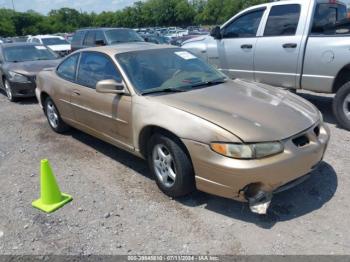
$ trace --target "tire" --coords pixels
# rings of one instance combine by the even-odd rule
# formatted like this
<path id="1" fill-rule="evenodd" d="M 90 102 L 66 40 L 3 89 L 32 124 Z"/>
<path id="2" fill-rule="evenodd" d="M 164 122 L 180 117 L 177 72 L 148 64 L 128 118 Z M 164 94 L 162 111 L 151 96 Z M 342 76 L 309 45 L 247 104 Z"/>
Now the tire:
<path id="1" fill-rule="evenodd" d="M 150 169 L 160 190 L 168 196 L 175 198 L 187 195 L 195 190 L 195 184 L 194 173 L 191 161 L 178 138 L 171 138 L 167 136 L 159 134 L 155 134 L 150 140 L 148 147 L 148 161 Z M 161 149 L 164 155 L 160 154 Z"/>
<path id="2" fill-rule="evenodd" d="M 17 100 L 17 98 L 13 96 L 13 92 L 10 84 L 8 80 L 5 79 L 4 83 L 4 87 L 7 97 L 10 102 L 16 102 Z"/>
<path id="3" fill-rule="evenodd" d="M 66 132 L 69 128 L 70 127 L 66 124 L 64 122 L 60 116 L 60 115 L 56 106 L 53 101 L 49 96 L 45 101 L 44 104 L 44 111 L 47 118 L 48 122 L 50 126 L 54 131 L 58 133 L 62 133 Z"/>
<path id="4" fill-rule="evenodd" d="M 336 94 L 336 95 L 333 102 L 333 111 L 337 119 L 340 126 L 350 131 L 350 82 L 348 82 L 341 87 Z"/>

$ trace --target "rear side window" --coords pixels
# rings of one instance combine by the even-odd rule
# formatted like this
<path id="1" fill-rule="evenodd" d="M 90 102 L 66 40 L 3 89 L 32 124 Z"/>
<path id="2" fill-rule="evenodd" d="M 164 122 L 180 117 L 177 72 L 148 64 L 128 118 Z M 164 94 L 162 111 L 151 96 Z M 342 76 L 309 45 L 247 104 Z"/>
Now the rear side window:
<path id="1" fill-rule="evenodd" d="M 101 41 L 105 42 L 105 38 L 103 32 L 101 30 L 97 30 L 99 31 L 96 31 L 95 39 L 96 43 L 97 41 Z"/>
<path id="2" fill-rule="evenodd" d="M 265 29 L 264 36 L 288 36 L 295 35 L 297 30 L 300 14 L 301 9 L 300 5 L 296 4 L 292 4 L 288 5 L 284 5 L 272 6 Z"/>
<path id="3" fill-rule="evenodd" d="M 112 79 L 118 82 L 122 81 L 121 75 L 120 75 L 111 59 L 104 55 L 96 52 L 83 52 L 80 60 L 77 80 L 79 84 L 87 87 L 95 89 L 97 82 L 104 80 L 108 80 Z"/>
<path id="4" fill-rule="evenodd" d="M 255 37 L 260 24 L 261 19 L 264 13 L 265 9 L 259 9 L 261 10 L 254 11 L 243 15 L 236 19 L 223 29 L 223 38 L 238 38 L 251 37 Z"/>
<path id="5" fill-rule="evenodd" d="M 94 46 L 95 44 L 95 31 L 89 31 L 87 34 L 86 39 L 85 37 L 84 45 L 87 46 Z"/>
<path id="6" fill-rule="evenodd" d="M 85 31 L 77 31 L 74 35 L 72 40 L 72 44 L 75 45 L 81 45 L 85 34 Z"/>
<path id="7" fill-rule="evenodd" d="M 79 54 L 75 54 L 67 58 L 61 63 L 57 69 L 57 74 L 61 77 L 67 80 L 71 81 L 75 81 L 76 69 L 79 56 Z"/>
<path id="8" fill-rule="evenodd" d="M 315 35 L 320 34 L 331 35 L 341 33 L 343 32 L 348 33 L 350 28 L 349 23 L 346 23 L 347 18 L 347 10 L 346 6 L 338 4 L 324 3 L 326 4 L 318 4 L 315 11 L 313 24 L 311 33 Z M 345 23 L 342 23 L 343 20 Z"/>

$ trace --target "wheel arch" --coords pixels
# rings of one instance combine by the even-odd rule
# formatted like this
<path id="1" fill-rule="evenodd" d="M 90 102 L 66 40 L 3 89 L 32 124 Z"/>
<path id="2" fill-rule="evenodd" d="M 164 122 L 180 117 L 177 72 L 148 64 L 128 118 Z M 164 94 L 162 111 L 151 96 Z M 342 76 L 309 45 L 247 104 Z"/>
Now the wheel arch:
<path id="1" fill-rule="evenodd" d="M 183 142 L 181 141 L 180 137 L 175 134 L 169 130 L 159 126 L 155 125 L 149 125 L 142 128 L 139 134 L 138 141 L 138 145 L 140 152 L 143 158 L 147 159 L 148 149 L 148 143 L 151 137 L 156 134 L 160 134 L 168 137 L 173 139 L 178 142 L 190 160 L 193 165 L 192 160 L 189 152 L 187 148 Z"/>
<path id="2" fill-rule="evenodd" d="M 338 91 L 345 83 L 350 82 L 350 64 L 347 64 L 339 71 L 335 79 L 333 84 L 332 93 L 337 93 Z"/>
<path id="3" fill-rule="evenodd" d="M 48 93 L 44 92 L 41 92 L 40 96 L 40 100 L 41 104 L 43 107 L 44 112 L 46 113 L 45 110 L 46 110 L 45 107 L 45 100 L 49 97 L 50 97 Z"/>

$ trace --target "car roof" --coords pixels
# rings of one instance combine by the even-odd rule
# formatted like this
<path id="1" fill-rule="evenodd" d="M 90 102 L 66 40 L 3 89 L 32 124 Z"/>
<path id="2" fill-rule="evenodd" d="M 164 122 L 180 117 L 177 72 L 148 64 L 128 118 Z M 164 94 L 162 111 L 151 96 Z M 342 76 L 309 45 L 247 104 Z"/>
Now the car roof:
<path id="1" fill-rule="evenodd" d="M 4 47 L 8 47 L 23 46 L 42 46 L 42 44 L 35 43 L 21 42 L 14 42 L 10 43 L 4 43 L 0 46 Z"/>
<path id="2" fill-rule="evenodd" d="M 104 31 L 116 29 L 128 29 L 133 30 L 129 28 L 117 27 L 99 27 L 95 28 L 93 27 L 91 28 L 86 28 L 78 29 L 77 32 L 82 31 L 97 30 L 102 30 Z"/>
<path id="3" fill-rule="evenodd" d="M 136 43 L 125 43 L 100 47 L 96 47 L 88 48 L 80 50 L 78 51 L 91 51 L 102 52 L 107 54 L 113 56 L 116 54 L 131 52 L 136 51 L 155 50 L 177 48 L 179 49 L 179 47 L 166 45 L 160 45 L 151 43 L 143 42 L 140 42 Z"/>
<path id="4" fill-rule="evenodd" d="M 30 37 L 33 38 L 41 38 L 39 39 L 46 38 L 58 38 L 62 39 L 63 37 L 62 36 L 52 35 L 37 35 L 35 36 Z"/>

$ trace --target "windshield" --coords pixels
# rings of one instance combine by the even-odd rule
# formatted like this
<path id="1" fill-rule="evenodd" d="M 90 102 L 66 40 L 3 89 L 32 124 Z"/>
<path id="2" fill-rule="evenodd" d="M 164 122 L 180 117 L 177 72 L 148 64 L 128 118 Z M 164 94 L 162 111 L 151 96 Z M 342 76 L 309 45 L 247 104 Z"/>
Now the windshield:
<path id="1" fill-rule="evenodd" d="M 144 42 L 143 38 L 139 35 L 133 30 L 127 29 L 113 29 L 105 32 L 105 33 L 108 43 L 113 44 L 117 43 L 132 42 Z"/>
<path id="2" fill-rule="evenodd" d="M 67 45 L 69 44 L 66 40 L 56 37 L 58 38 L 42 38 L 42 40 L 43 44 L 48 46 L 55 45 Z"/>
<path id="3" fill-rule="evenodd" d="M 137 91 L 142 94 L 151 93 L 158 91 L 187 91 L 204 86 L 219 83 L 225 81 L 226 76 L 189 52 L 182 49 L 172 48 L 170 49 L 164 49 L 137 51 L 119 54 L 115 56 L 119 62 Z"/>
<path id="4" fill-rule="evenodd" d="M 27 61 L 48 60 L 52 60 L 57 59 L 57 57 L 54 53 L 44 46 L 39 46 L 41 45 L 36 46 L 32 45 L 28 45 L 26 46 L 19 46 L 5 47 L 3 53 L 4 51 L 4 57 L 7 62 L 22 62 Z"/>

